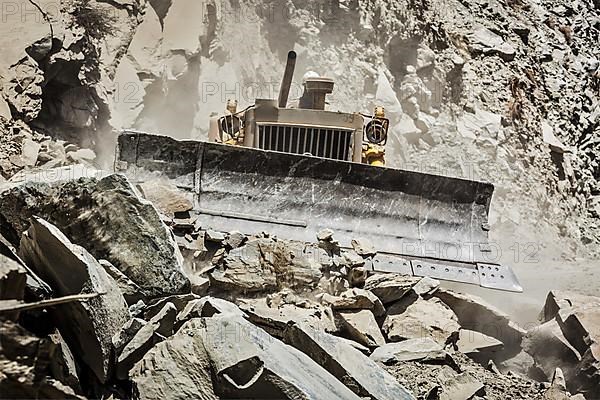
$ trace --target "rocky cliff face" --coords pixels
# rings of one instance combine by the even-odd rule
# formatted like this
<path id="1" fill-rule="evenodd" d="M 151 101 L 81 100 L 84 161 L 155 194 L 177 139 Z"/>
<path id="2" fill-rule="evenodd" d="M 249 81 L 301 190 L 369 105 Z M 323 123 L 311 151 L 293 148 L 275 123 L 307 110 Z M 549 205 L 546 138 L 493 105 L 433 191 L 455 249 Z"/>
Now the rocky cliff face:
<path id="1" fill-rule="evenodd" d="M 598 250 L 600 205 L 599 168 L 598 161 L 600 128 L 598 38 L 600 30 L 599 5 L 591 0 L 566 4 L 554 1 L 457 1 L 336 0 L 323 2 L 267 1 L 122 0 L 118 2 L 79 0 L 61 3 L 31 0 L 5 7 L 0 31 L 4 56 L 0 64 L 0 110 L 3 120 L 1 167 L 5 178 L 25 166 L 58 165 L 93 160 L 94 154 L 82 154 L 77 145 L 97 150 L 96 163 L 110 162 L 116 132 L 129 128 L 158 132 L 180 138 L 204 137 L 211 113 L 221 113 L 227 98 L 238 98 L 241 107 L 251 104 L 256 97 L 276 97 L 286 52 L 293 47 L 299 54 L 296 81 L 290 97 L 300 97 L 300 76 L 310 69 L 337 80 L 329 108 L 350 111 L 368 111 L 376 104 L 384 104 L 393 123 L 388 165 L 491 181 L 497 188 L 492 208 L 492 229 L 500 246 L 507 247 L 514 241 L 544 247 L 549 257 L 570 258 Z M 66 141 L 67 151 L 55 146 L 56 139 Z"/>

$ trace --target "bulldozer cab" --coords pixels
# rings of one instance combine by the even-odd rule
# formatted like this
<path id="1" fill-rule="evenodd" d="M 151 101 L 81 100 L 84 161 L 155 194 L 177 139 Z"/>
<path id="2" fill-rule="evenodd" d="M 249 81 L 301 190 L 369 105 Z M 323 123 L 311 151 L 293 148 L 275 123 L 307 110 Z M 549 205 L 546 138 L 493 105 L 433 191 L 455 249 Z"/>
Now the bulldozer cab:
<path id="1" fill-rule="evenodd" d="M 473 284 L 501 290 L 523 291 L 509 266 L 502 265 L 495 259 L 488 242 L 488 214 L 494 187 L 488 183 L 384 167 L 388 124 L 383 108 L 377 107 L 371 115 L 325 111 L 325 96 L 333 90 L 333 82 L 326 78 L 311 77 L 304 82 L 305 91 L 296 108 L 289 108 L 287 102 L 296 56 L 290 51 L 278 100 L 258 100 L 246 110 L 238 111 L 235 101 L 228 102 L 226 115 L 211 120 L 208 141 L 178 140 L 169 137 L 127 130 L 119 136 L 115 168 L 137 181 L 153 175 L 166 176 L 193 198 L 195 214 L 202 227 L 253 234 L 265 232 L 287 239 L 312 242 L 320 230 L 328 228 L 333 230 L 342 247 L 350 247 L 353 239 L 365 239 L 376 245 L 377 254 L 368 264 L 368 268 L 375 271 L 430 277 Z"/>

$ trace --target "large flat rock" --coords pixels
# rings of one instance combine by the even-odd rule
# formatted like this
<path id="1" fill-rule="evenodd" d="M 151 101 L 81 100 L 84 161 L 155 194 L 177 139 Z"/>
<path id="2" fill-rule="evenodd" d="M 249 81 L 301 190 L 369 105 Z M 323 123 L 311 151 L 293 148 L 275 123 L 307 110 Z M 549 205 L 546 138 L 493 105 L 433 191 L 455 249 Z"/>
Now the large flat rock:
<path id="1" fill-rule="evenodd" d="M 521 342 L 526 331 L 513 322 L 508 315 L 493 306 L 487 304 L 484 300 L 472 295 L 468 295 L 451 291 L 452 290 L 438 289 L 434 295 L 440 299 L 454 311 L 462 328 L 482 333 L 489 336 L 497 339 L 503 343 L 505 347 L 501 357 L 507 359 L 518 354 L 521 350 Z"/>
<path id="2" fill-rule="evenodd" d="M 216 379 L 215 388 L 220 396 L 226 398 L 261 398 L 294 399 L 358 399 L 360 398 L 329 372 L 301 351 L 274 338 L 264 331 L 239 316 L 230 314 L 217 314 L 209 318 L 192 320 L 187 324 L 198 324 L 194 332 L 203 337 L 204 348 L 207 350 Z"/>
<path id="3" fill-rule="evenodd" d="M 308 355 L 319 364 L 323 366 L 332 374 L 359 395 L 379 400 L 389 399 L 400 400 L 410 400 L 415 399 L 396 379 L 372 360 L 346 341 L 333 335 L 318 331 L 304 324 L 291 324 L 285 334 L 285 341 Z"/>
<path id="4" fill-rule="evenodd" d="M 102 295 L 86 301 L 73 302 L 56 307 L 51 310 L 52 317 L 69 346 L 90 368 L 103 383 L 109 378 L 112 361 L 112 337 L 129 318 L 129 312 L 125 301 L 115 282 L 105 271 L 98 261 L 83 248 L 70 242 L 55 226 L 39 218 L 33 218 L 31 225 L 21 241 L 21 256 L 35 271 L 43 279 L 50 284 L 56 294 L 62 296 L 85 293 L 102 293 Z"/>

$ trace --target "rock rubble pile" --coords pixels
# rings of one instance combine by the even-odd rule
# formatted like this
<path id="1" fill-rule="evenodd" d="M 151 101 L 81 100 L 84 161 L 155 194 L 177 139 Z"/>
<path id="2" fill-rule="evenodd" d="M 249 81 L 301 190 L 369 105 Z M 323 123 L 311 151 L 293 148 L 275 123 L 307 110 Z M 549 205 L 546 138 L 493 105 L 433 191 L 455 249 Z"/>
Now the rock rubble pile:
<path id="1" fill-rule="evenodd" d="M 333 231 L 320 231 L 313 243 L 290 242 L 267 234 L 249 237 L 238 232 L 217 232 L 197 224 L 184 201 L 163 202 L 159 192 L 134 187 L 124 176 L 96 171 L 83 177 L 75 166 L 49 170 L 55 179 L 45 182 L 19 175 L 0 186 L 0 366 L 0 393 L 6 398 L 216 399 L 220 398 L 351 399 L 544 399 L 599 398 L 600 326 L 596 309 L 600 299 L 566 292 L 550 292 L 538 325 L 520 327 L 507 316 L 479 298 L 445 289 L 435 279 L 371 272 L 370 266 L 379 256 L 371 244 L 357 237 L 352 248 L 340 248 Z M 166 193 L 174 200 L 186 197 L 172 186 Z"/>

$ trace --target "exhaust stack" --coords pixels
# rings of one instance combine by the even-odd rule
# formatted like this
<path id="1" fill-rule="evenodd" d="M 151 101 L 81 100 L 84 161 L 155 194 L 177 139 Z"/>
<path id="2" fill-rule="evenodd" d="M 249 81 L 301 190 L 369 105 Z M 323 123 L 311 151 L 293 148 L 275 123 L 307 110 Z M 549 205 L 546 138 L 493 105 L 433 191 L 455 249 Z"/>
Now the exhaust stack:
<path id="1" fill-rule="evenodd" d="M 278 100 L 278 108 L 286 108 L 288 97 L 292 82 L 296 61 L 296 52 L 292 50 L 288 53 L 285 71 L 280 89 Z"/>

